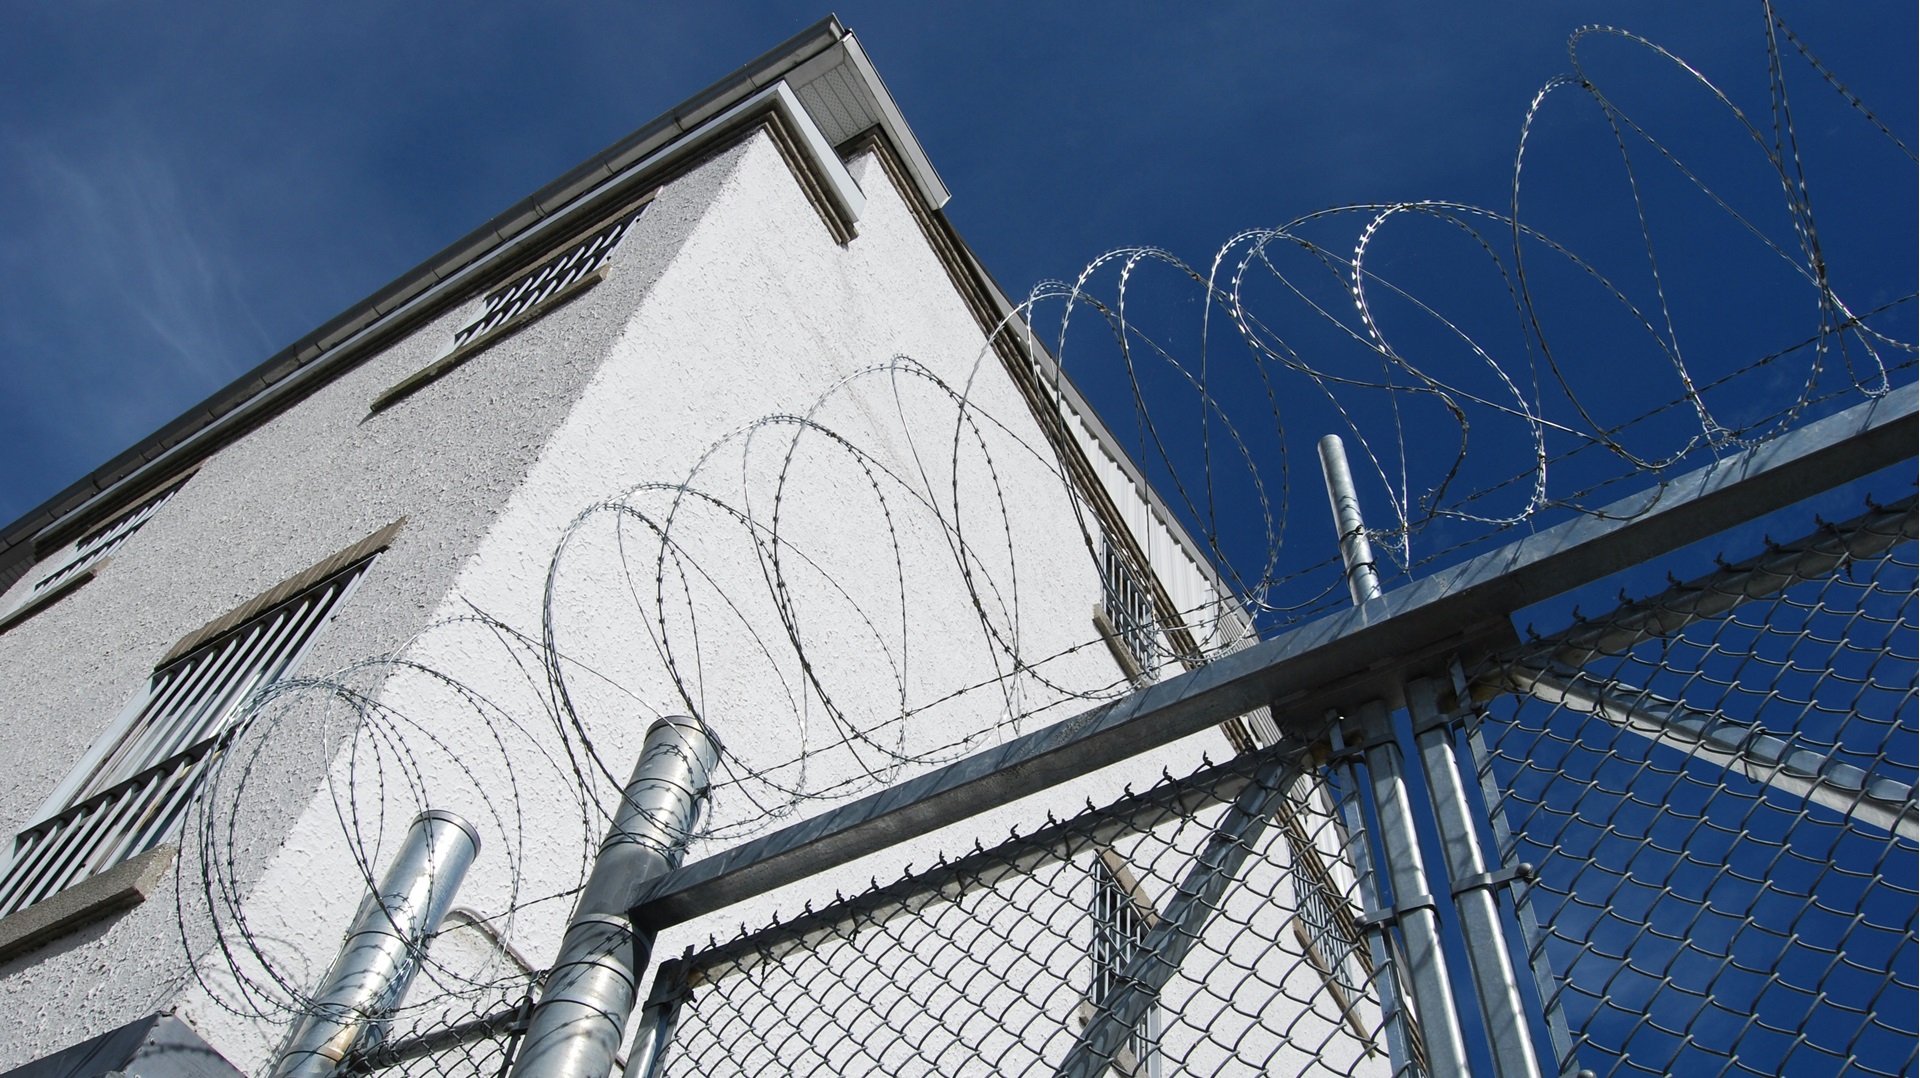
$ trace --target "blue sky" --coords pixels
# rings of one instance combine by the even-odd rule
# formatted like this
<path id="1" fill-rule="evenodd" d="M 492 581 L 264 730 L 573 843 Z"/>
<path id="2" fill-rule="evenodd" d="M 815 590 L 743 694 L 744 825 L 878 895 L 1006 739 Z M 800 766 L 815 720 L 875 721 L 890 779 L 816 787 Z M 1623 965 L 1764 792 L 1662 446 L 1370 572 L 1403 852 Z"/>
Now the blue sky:
<path id="1" fill-rule="evenodd" d="M 700 6 L 600 3 L 468 6 L 379 3 L 196 6 L 88 2 L 10 5 L 0 44 L 0 517 L 11 520 L 269 355 L 527 193 L 824 13 L 821 7 L 782 3 Z M 1203 262 L 1228 235 L 1338 203 L 1436 197 L 1503 206 L 1520 117 L 1535 88 L 1567 67 L 1566 34 L 1590 21 L 1629 26 L 1663 42 L 1714 78 L 1765 95 L 1763 20 L 1755 3 L 1498 3 L 1467 9 L 1418 3 L 1209 5 L 842 5 L 953 192 L 949 214 L 1009 292 L 1073 272 L 1105 249 L 1144 242 Z M 1909 140 L 1915 125 L 1912 3 L 1789 4 L 1781 10 L 1812 47 Z M 1912 288 L 1911 187 L 1894 228 L 1908 236 L 1884 271 Z"/>
<path id="2" fill-rule="evenodd" d="M 828 8 L 787 3 L 703 5 L 591 2 L 454 6 L 371 2 L 171 5 L 15 2 L 0 12 L 0 519 L 3 526 L 284 346 L 606 145 L 825 14 Z M 1203 266 L 1230 235 L 1348 203 L 1441 198 L 1505 209 L 1521 120 L 1537 88 L 1568 69 L 1567 35 L 1589 22 L 1631 27 L 1684 57 L 1765 126 L 1768 80 L 1762 9 L 1756 2 L 1545 2 L 1431 3 L 1005 4 L 841 5 L 950 189 L 948 213 L 987 266 L 1014 295 L 1122 245 L 1158 245 Z M 1791 74 L 1800 144 L 1838 288 L 1861 310 L 1915 291 L 1916 214 L 1913 167 L 1796 63 Z M 1678 324 L 1705 373 L 1737 367 L 1818 329 L 1778 264 L 1745 256 L 1741 231 L 1649 179 Z M 1543 115 L 1529 167 L 1529 216 L 1631 275 L 1638 234 L 1603 131 L 1575 97 Z M 1781 1 L 1786 22 L 1912 148 L 1917 140 L 1913 0 Z M 1760 206 L 1779 188 L 1717 108 L 1633 51 L 1596 41 L 1590 71 L 1730 197 Z M 1587 397 L 1612 422 L 1669 399 L 1655 356 L 1624 357 L 1637 341 L 1542 265 L 1542 296 Z M 1452 253 L 1413 227 L 1382 247 L 1381 268 L 1480 317 Z M 1174 346 L 1198 340 L 1177 280 L 1137 308 Z M 1129 390 L 1113 365 L 1074 366 L 1068 365 L 1125 438 Z M 1255 576 L 1263 543 L 1243 490 L 1218 527 Z M 1316 558 L 1333 553 L 1317 476 L 1300 498 Z M 1473 481 L 1525 470 L 1524 449 L 1486 422 L 1477 430 L 1512 463 L 1480 466 Z M 1760 415 L 1792 386 L 1760 379 L 1725 407 Z M 1340 342 L 1287 322 L 1289 340 L 1331 365 Z M 1374 525 L 1391 482 L 1361 475 Z M 1298 399 L 1305 446 L 1331 423 Z M 1221 386 L 1257 402 L 1259 386 L 1220 374 Z M 1329 247 L 1352 246 L 1352 220 L 1327 230 Z M 1892 327 L 1913 340 L 1913 304 Z M 1192 465 L 1178 454 L 1155 479 Z M 1790 221 L 1755 216 L 1782 236 Z"/>

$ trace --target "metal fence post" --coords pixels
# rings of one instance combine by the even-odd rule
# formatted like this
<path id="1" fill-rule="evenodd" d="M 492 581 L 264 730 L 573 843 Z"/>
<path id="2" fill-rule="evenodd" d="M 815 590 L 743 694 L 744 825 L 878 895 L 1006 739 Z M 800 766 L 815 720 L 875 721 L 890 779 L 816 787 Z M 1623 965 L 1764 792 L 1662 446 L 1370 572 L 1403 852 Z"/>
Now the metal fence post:
<path id="1" fill-rule="evenodd" d="M 413 820 L 399 851 L 375 891 L 362 904 L 327 979 L 315 993 L 311 1005 L 289 1037 L 272 1070 L 273 1078 L 324 1078 L 335 1073 L 352 1051 L 365 1048 L 377 1033 L 381 1021 L 398 1005 L 418 970 L 426 939 L 436 931 L 477 852 L 481 841 L 471 825 L 452 813 L 430 809 Z"/>
<path id="2" fill-rule="evenodd" d="M 1525 900 L 1524 890 L 1516 889 L 1509 892 L 1513 913 L 1519 924 L 1536 993 L 1544 1013 L 1549 1041 L 1559 1073 L 1570 1078 L 1580 1072 L 1574 1062 L 1574 1047 L 1553 975 L 1546 965 L 1544 935 L 1531 904 Z M 1495 780 L 1481 727 L 1481 718 L 1477 709 L 1469 711 L 1466 720 L 1466 742 L 1480 785 L 1480 809 L 1492 825 L 1496 854 L 1513 846 L 1512 833 Z M 1457 665 L 1454 673 L 1457 691 L 1465 687 L 1467 682 Z"/>
<path id="3" fill-rule="evenodd" d="M 661 963 L 648 999 L 642 1008 L 642 1016 L 630 1048 L 624 1078 L 658 1078 L 664 1059 L 666 1046 L 670 1043 L 681 1007 L 689 993 L 685 960 L 673 960 Z"/>
<path id="4" fill-rule="evenodd" d="M 1327 434 L 1318 442 L 1318 450 L 1338 534 L 1343 563 L 1353 601 L 1357 606 L 1382 595 L 1379 576 L 1361 515 L 1355 486 L 1342 440 L 1337 435 Z"/>
<path id="5" fill-rule="evenodd" d="M 1360 708 L 1344 738 L 1361 746 L 1372 790 L 1387 879 L 1394 899 L 1389 915 L 1399 924 L 1428 1070 L 1437 1075 L 1468 1074 L 1463 1032 L 1452 994 L 1451 979 L 1442 949 L 1437 914 L 1429 891 L 1400 752 L 1385 703 L 1373 701 Z M 1319 441 L 1318 450 L 1351 597 L 1356 607 L 1381 597 L 1383 593 L 1342 439 L 1330 433 Z M 1397 989 L 1397 979 L 1389 977 L 1381 985 Z M 1404 1057 L 1393 1059 L 1397 1069 L 1405 1067 Z"/>
<path id="6" fill-rule="evenodd" d="M 676 716 L 659 720 L 649 729 L 642 753 L 562 941 L 561 951 L 545 984 L 511 1072 L 513 1078 L 607 1078 L 613 1071 L 624 1028 L 634 1007 L 638 984 L 652 952 L 653 932 L 637 931 L 629 916 L 629 898 L 636 883 L 671 871 L 683 859 L 720 753 L 715 735 L 695 719 Z"/>
<path id="7" fill-rule="evenodd" d="M 1470 1073 L 1461 1023 L 1454 1000 L 1451 978 L 1443 950 L 1435 900 L 1429 892 L 1424 860 L 1419 847 L 1417 825 L 1404 773 L 1400 747 L 1393 739 L 1391 719 L 1385 704 L 1376 700 L 1360 707 L 1349 731 L 1349 739 L 1366 746 L 1364 758 L 1371 783 L 1388 878 L 1393 892 L 1393 915 L 1399 924 L 1406 949 L 1408 970 L 1430 1071 L 1434 1075 L 1465 1075 Z"/>
<path id="8" fill-rule="evenodd" d="M 1436 685 L 1425 678 L 1408 682 L 1406 694 L 1442 847 L 1480 1005 L 1489 1031 L 1496 1072 L 1503 1078 L 1541 1078 L 1539 1062 L 1533 1049 L 1527 1014 L 1494 897 L 1495 879 L 1489 875 L 1469 808 L 1464 780 L 1452 737 L 1452 728 L 1440 711 Z"/>
<path id="9" fill-rule="evenodd" d="M 1332 766 L 1339 786 L 1338 810 L 1344 825 L 1346 850 L 1354 873 L 1363 913 L 1386 908 L 1386 900 L 1373 859 L 1363 807 L 1359 775 L 1335 717 L 1331 724 Z M 1416 1074 L 1411 1042 L 1412 1032 L 1406 1020 L 1386 925 L 1378 921 L 1363 922 L 1362 930 L 1367 937 L 1374 990 L 1379 1001 L 1389 1060 L 1395 1076 Z"/>

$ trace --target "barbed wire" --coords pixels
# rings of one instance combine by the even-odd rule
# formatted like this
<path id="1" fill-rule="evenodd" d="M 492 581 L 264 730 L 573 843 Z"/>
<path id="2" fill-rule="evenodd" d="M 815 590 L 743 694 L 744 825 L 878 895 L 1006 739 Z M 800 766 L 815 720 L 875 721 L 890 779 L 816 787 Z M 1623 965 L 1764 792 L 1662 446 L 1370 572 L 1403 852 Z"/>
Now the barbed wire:
<path id="1" fill-rule="evenodd" d="M 341 850 L 352 900 L 366 893 L 416 810 L 453 808 L 482 830 L 489 864 L 467 887 L 492 943 L 428 946 L 407 1014 L 474 1014 L 527 989 L 529 971 L 510 957 L 515 938 L 544 938 L 563 922 L 649 722 L 682 711 L 714 726 L 725 750 L 697 853 L 729 844 L 1136 687 L 1083 612 L 1113 591 L 1104 551 L 1188 534 L 1229 594 L 1161 596 L 1155 662 L 1170 671 L 1242 644 L 1247 621 L 1268 634 L 1346 603 L 1318 485 L 1294 468 L 1328 430 L 1350 439 L 1377 526 L 1371 535 L 1401 574 L 1436 569 L 1495 539 L 1599 508 L 1630 486 L 1761 443 L 1815 416 L 1914 380 L 1913 292 L 1869 305 L 1843 293 L 1819 230 L 1789 95 L 1788 42 L 1851 113 L 1913 160 L 1906 143 L 1833 75 L 1767 4 L 1768 118 L 1760 125 L 1697 68 L 1648 39 L 1610 26 L 1581 27 L 1568 41 L 1573 73 L 1547 81 L 1524 110 L 1504 209 L 1437 200 L 1342 205 L 1232 236 L 1202 264 L 1156 247 L 1119 248 L 1031 291 L 968 362 L 899 355 L 848 370 L 803 408 L 746 422 L 711 442 L 682 476 L 617 484 L 557 528 L 537 601 L 465 598 L 394 653 L 276 683 L 253 697 L 192 818 L 180 865 L 178 928 L 206 995 L 238 1014 L 284 1022 L 301 1011 L 331 955 L 309 953 L 298 926 L 246 898 L 285 869 L 254 841 L 264 818 L 298 826 L 288 848 Z M 1536 217 L 1526 176 L 1568 98 L 1588 108 L 1617 156 L 1630 210 L 1622 234 L 1643 262 L 1618 270 L 1619 244 L 1591 254 Z M 1609 91 L 1592 50 L 1610 41 L 1654 58 L 1759 153 L 1760 166 L 1737 193 L 1717 184 Z M 1702 359 L 1689 344 L 1683 268 L 1733 260 L 1786 267 L 1774 312 L 1802 305 L 1812 324 Z M 1103 451 L 1066 410 L 1068 376 L 1132 425 L 1127 452 L 1169 507 L 1136 535 L 1071 455 Z M 1710 206 L 1746 246 L 1670 260 L 1656 200 L 1671 188 Z M 1583 345 L 1599 310 L 1621 320 L 1638 374 L 1599 375 Z M 1041 416 L 1011 388 L 992 341 L 1024 343 Z M 323 822 L 286 788 L 289 772 L 325 775 Z M 1775 188 L 1784 226 L 1737 205 L 1755 185 Z M 1193 653 L 1171 642 L 1176 627 L 1196 639 Z"/>

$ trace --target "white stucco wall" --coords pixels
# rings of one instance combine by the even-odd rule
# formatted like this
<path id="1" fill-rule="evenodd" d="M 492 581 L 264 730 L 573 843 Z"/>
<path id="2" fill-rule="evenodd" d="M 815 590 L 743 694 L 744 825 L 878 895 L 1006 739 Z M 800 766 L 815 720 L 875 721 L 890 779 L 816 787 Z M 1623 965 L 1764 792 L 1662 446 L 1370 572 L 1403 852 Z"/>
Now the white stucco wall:
<path id="1" fill-rule="evenodd" d="M 1101 600 L 1098 568 L 1039 430 L 876 158 L 848 162 L 868 199 L 856 240 L 836 245 L 769 138 L 759 133 L 668 184 L 616 251 L 607 280 L 384 413 L 366 413 L 378 392 L 436 357 L 477 306 L 459 306 L 217 455 L 96 581 L 0 638 L 9 735 L 46 746 L 0 782 L 0 827 L 17 828 L 180 635 L 400 515 L 410 520 L 300 672 L 340 677 L 292 687 L 258 718 L 206 803 L 215 822 L 240 821 L 211 873 L 243 900 L 217 914 L 222 932 L 267 956 L 217 948 L 202 906 L 202 851 L 189 842 L 181 865 L 185 888 L 0 967 L 0 1013 L 25 1017 L 0 1043 L 0 1070 L 170 1005 L 244 1071 L 263 1067 L 284 1027 L 286 1002 L 321 976 L 364 889 L 362 864 L 382 868 L 412 814 L 425 804 L 461 813 L 481 830 L 484 846 L 458 901 L 537 965 L 550 959 L 610 807 L 653 718 L 692 710 L 713 725 L 730 751 L 698 857 L 1030 728 L 1066 717 L 1125 687 L 1088 614 Z M 1026 828 L 1229 751 L 1212 730 L 1134 762 L 662 934 L 659 955 L 897 876 L 903 867 Z M 486 997 L 489 979 L 518 973 L 466 940 L 414 995 Z M 1180 606 L 1211 603 L 1203 572 L 1145 515 L 1139 533 Z M 365 693 L 360 711 L 342 703 L 341 686 Z"/>
<path id="2" fill-rule="evenodd" d="M 567 668 L 575 715 L 606 773 L 625 778 L 646 727 L 657 715 L 695 709 L 715 727 L 731 754 L 711 819 L 721 838 L 699 845 L 696 856 L 872 788 L 862 764 L 893 780 L 1014 731 L 1009 718 L 1064 701 L 1043 723 L 1088 706 L 1071 694 L 1116 691 L 1120 675 L 1087 615 L 1100 598 L 1098 575 L 1038 429 L 876 160 L 852 162 L 868 200 L 858 240 L 834 244 L 769 141 L 749 142 L 710 210 L 628 321 L 609 357 L 481 542 L 409 658 L 437 671 L 459 671 L 467 688 L 529 717 L 553 705 L 492 631 L 458 620 L 478 610 L 538 639 L 552 554 L 568 540 L 554 575 L 551 633 Z M 559 731 L 528 733 L 525 753 L 481 747 L 448 755 L 427 782 L 433 802 L 479 823 L 488 843 L 460 899 L 487 916 L 524 904 L 503 932 L 526 954 L 551 956 L 600 822 L 579 812 L 573 772 L 526 762 L 564 752 Z M 777 486 L 785 612 L 767 581 L 770 539 L 697 502 L 680 507 L 671 532 L 693 584 L 656 608 L 653 534 L 634 525 L 616 545 L 609 512 L 568 529 L 593 502 L 650 481 L 677 482 L 693 474 L 693 486 L 773 527 Z M 254 900 L 290 935 L 341 907 L 302 886 L 340 830 L 332 792 L 322 792 Z M 923 842 L 663 934 L 659 954 L 864 885 L 930 855 Z M 433 678 L 401 674 L 383 688 L 382 703 L 456 745 L 472 718 Z M 860 373 L 907 356 L 967 395 L 983 416 L 955 466 L 955 404 L 916 378 Z M 243 1067 L 272 1047 L 197 994 L 186 1010 Z M 1045 818 L 1031 804 L 940 837 L 951 850 Z M 743 433 L 750 421 L 806 410 L 838 388 L 809 418 L 870 456 L 863 463 L 833 439 L 782 423 Z M 1118 793 L 1126 778 L 1113 774 L 1042 799 L 1063 810 Z M 1146 779 L 1225 745 L 1212 733 L 1140 765 Z M 881 745 L 858 754 L 843 748 L 844 726 L 898 717 L 905 706 L 915 714 L 880 730 Z M 500 791 L 511 784 L 518 805 L 553 808 L 554 819 L 499 820 Z M 673 491 L 637 492 L 622 503 L 665 521 Z M 830 796 L 796 801 L 775 787 L 798 786 Z M 955 524 L 970 553 L 963 577 L 955 549 Z M 567 841 L 526 843 L 560 824 Z M 1044 656 L 1042 676 L 1010 670 Z M 611 804 L 613 782 L 595 783 L 599 804 Z"/>
<path id="3" fill-rule="evenodd" d="M 625 315 L 692 230 L 734 160 L 726 156 L 668 186 L 623 247 L 623 272 L 392 409 L 370 417 L 367 405 L 378 393 L 436 357 L 477 309 L 477 301 L 457 306 L 216 455 L 92 582 L 0 636 L 0 731 L 14 749 L 0 775 L 0 827 L 10 837 L 144 683 L 155 664 L 182 635 L 403 515 L 409 524 L 317 645 L 302 672 L 326 671 L 399 649 L 427 622 L 485 531 L 604 358 Z M 0 1070 L 167 1007 L 191 977 L 186 953 L 212 945 L 195 895 L 201 863 L 190 841 L 179 871 L 190 882 L 185 934 L 173 892 L 0 965 Z M 314 714 L 291 718 L 271 750 L 285 780 L 256 782 L 231 844 L 233 882 L 245 893 L 311 800 L 314 784 L 339 751 Z M 357 880 L 324 886 L 350 915 L 359 893 Z"/>

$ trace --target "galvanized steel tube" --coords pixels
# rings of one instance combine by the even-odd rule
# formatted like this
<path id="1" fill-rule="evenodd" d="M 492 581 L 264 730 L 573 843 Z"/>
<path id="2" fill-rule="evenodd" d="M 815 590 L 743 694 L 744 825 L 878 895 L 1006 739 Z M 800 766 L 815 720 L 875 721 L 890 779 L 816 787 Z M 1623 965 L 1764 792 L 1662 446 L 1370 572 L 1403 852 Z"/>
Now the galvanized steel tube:
<path id="1" fill-rule="evenodd" d="M 1395 911 L 1407 955 L 1408 973 L 1432 1075 L 1465 1075 L 1470 1073 L 1459 1014 L 1454 1001 L 1451 977 L 1442 947 L 1440 927 L 1418 839 L 1418 831 L 1398 744 L 1392 738 L 1388 712 L 1381 702 L 1361 706 L 1351 740 L 1368 745 L 1364 757 L 1371 784 Z"/>
<path id="2" fill-rule="evenodd" d="M 1467 796 L 1465 781 L 1452 738 L 1452 728 L 1441 720 L 1437 688 L 1428 679 L 1415 679 L 1406 685 L 1408 707 L 1415 726 L 1428 789 L 1439 827 L 1438 836 L 1446 861 L 1481 1009 L 1491 1038 L 1492 1053 L 1498 1078 L 1540 1078 L 1541 1073 L 1513 960 L 1492 889 L 1483 883 L 1462 888 L 1462 884 L 1481 880 L 1487 870 Z"/>
<path id="3" fill-rule="evenodd" d="M 382 1020 L 399 1004 L 419 966 L 426 939 L 437 930 L 481 844 L 473 826 L 452 813 L 431 809 L 416 818 L 375 893 L 367 897 L 347 934 L 336 962 L 270 1073 L 276 1078 L 324 1078 L 335 1073 L 349 1054 L 372 1040 Z"/>
<path id="4" fill-rule="evenodd" d="M 658 720 L 648 732 L 642 753 L 563 939 L 559 955 L 543 989 L 512 1070 L 512 1078 L 607 1078 L 613 1072 L 624 1027 L 634 1008 L 638 984 L 651 955 L 653 934 L 634 930 L 627 907 L 636 883 L 673 870 L 684 856 L 718 760 L 719 746 L 712 733 L 694 719 L 676 716 Z"/>
<path id="5" fill-rule="evenodd" d="M 1361 604 L 1381 596 L 1382 592 L 1378 573 L 1360 510 L 1355 486 L 1342 440 L 1336 435 L 1328 434 L 1319 441 L 1318 450 L 1338 535 L 1344 567 L 1353 601 Z"/>
<path id="6" fill-rule="evenodd" d="M 1338 810 L 1345 827 L 1346 855 L 1355 873 L 1356 891 L 1366 909 L 1386 909 L 1387 901 L 1374 863 L 1363 807 L 1358 769 L 1353 762 L 1336 716 L 1330 715 L 1330 746 L 1334 754 L 1333 768 L 1340 790 Z M 1400 1078 L 1418 1073 L 1409 1041 L 1411 1034 L 1384 925 L 1375 922 L 1363 929 L 1369 950 L 1372 983 L 1381 1008 L 1381 1019 L 1394 1076 Z"/>

